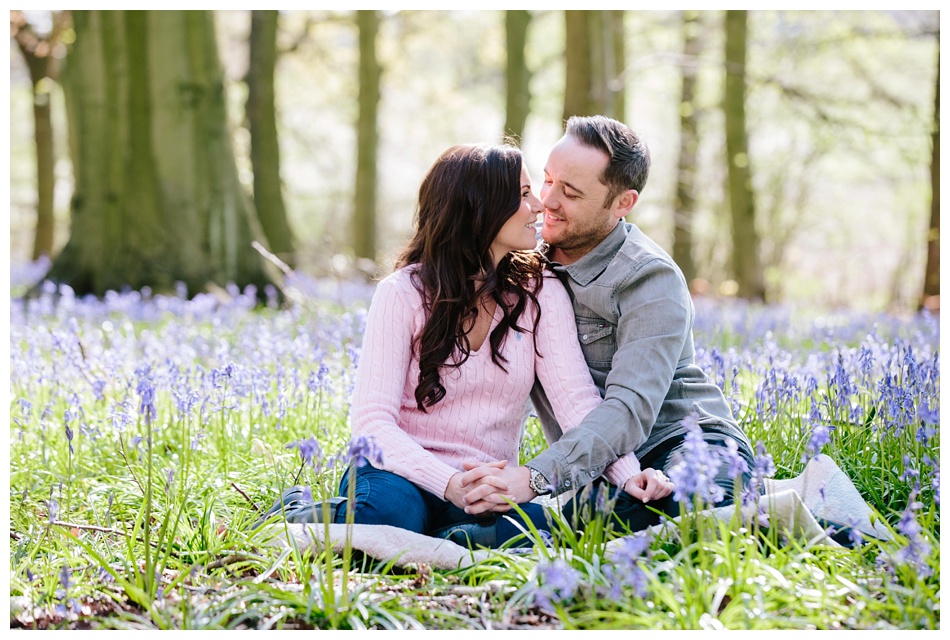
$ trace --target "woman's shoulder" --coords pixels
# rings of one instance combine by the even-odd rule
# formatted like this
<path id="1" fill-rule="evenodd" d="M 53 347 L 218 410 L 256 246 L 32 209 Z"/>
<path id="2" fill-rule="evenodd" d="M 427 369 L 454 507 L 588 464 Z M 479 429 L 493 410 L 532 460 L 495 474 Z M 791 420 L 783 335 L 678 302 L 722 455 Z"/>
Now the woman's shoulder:
<path id="1" fill-rule="evenodd" d="M 409 265 L 396 270 L 382 279 L 377 284 L 377 295 L 396 295 L 400 297 L 408 296 L 411 299 L 418 299 L 420 296 L 413 282 L 412 274 L 416 271 L 417 265 Z"/>
<path id="2" fill-rule="evenodd" d="M 570 298 L 564 285 L 554 272 L 547 268 L 545 268 L 540 275 L 535 277 L 532 283 L 539 305 L 542 309 L 554 307 L 571 307 Z"/>

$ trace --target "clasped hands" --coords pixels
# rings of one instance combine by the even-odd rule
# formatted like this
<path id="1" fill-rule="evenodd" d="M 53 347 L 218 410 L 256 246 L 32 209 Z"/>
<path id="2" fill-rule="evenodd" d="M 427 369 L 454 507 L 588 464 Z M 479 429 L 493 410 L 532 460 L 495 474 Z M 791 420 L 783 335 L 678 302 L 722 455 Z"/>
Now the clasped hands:
<path id="1" fill-rule="evenodd" d="M 451 476 L 444 498 L 470 515 L 486 515 L 506 512 L 511 509 L 511 503 L 518 504 L 529 502 L 538 495 L 529 487 L 530 473 L 527 467 L 519 466 L 509 467 L 506 460 L 489 462 L 471 461 L 463 462 L 464 471 Z M 662 472 L 648 467 L 626 481 L 622 489 L 635 498 L 647 502 L 668 496 L 673 490 L 673 485 Z"/>

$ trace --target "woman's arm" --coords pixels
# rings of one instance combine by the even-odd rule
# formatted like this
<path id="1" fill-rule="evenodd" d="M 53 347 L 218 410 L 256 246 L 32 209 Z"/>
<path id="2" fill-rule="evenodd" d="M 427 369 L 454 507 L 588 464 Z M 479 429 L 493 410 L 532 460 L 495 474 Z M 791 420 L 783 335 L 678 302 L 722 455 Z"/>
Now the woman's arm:
<path id="1" fill-rule="evenodd" d="M 399 425 L 399 411 L 412 358 L 411 343 L 413 337 L 414 315 L 422 307 L 419 295 L 412 287 L 407 279 L 387 278 L 378 285 L 368 313 L 362 351 L 356 377 L 351 410 L 351 426 L 354 435 L 371 435 L 375 438 L 383 453 L 382 467 L 407 479 L 426 490 L 443 498 L 450 479 L 458 470 L 442 462 L 412 439 Z"/>

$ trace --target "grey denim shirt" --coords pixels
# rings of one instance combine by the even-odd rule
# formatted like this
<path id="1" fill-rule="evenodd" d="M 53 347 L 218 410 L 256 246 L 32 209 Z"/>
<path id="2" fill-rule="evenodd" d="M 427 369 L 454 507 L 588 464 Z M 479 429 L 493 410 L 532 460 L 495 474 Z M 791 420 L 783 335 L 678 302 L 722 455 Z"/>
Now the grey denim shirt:
<path id="1" fill-rule="evenodd" d="M 578 337 L 591 374 L 605 402 L 587 415 L 581 424 L 563 435 L 542 387 L 537 380 L 530 395 L 550 447 L 527 464 L 547 477 L 557 493 L 582 487 L 601 475 L 609 464 L 631 450 L 639 459 L 667 439 L 687 431 L 678 423 L 691 412 L 697 412 L 702 429 L 726 434 L 748 445 L 748 440 L 739 428 L 719 387 L 695 364 L 692 330 L 694 309 L 684 277 L 670 256 L 635 226 L 621 221 L 597 247 L 572 265 L 548 264 L 566 286 L 573 302 Z"/>

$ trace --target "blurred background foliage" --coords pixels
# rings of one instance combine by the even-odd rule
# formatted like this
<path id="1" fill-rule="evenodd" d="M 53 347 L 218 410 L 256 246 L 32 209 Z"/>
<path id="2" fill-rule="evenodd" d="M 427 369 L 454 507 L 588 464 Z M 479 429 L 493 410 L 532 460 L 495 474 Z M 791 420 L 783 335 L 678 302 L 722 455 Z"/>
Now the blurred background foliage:
<path id="1" fill-rule="evenodd" d="M 630 218 L 676 257 L 698 293 L 871 310 L 912 311 L 925 304 L 939 309 L 939 12 L 933 11 L 372 11 L 318 10 L 277 12 L 11 12 L 11 259 L 18 264 L 47 254 L 53 261 L 52 275 L 85 294 L 124 284 L 168 289 L 180 279 L 194 292 L 215 284 L 279 282 L 279 273 L 250 265 L 259 255 L 245 250 L 255 238 L 285 263 L 307 274 L 353 277 L 386 273 L 411 230 L 418 183 L 442 149 L 461 142 L 496 142 L 524 122 L 520 139 L 537 190 L 548 150 L 561 135 L 563 118 L 571 113 L 607 113 L 630 124 L 651 146 L 651 178 Z M 267 100 L 273 105 L 273 145 L 268 144 Z M 214 95 L 223 99 L 223 123 L 215 121 Z M 287 229 L 283 239 L 270 232 L 284 219 Z M 194 140 L 187 154 L 175 140 Z M 217 47 L 216 63 L 201 46 Z M 215 138 L 220 123 L 230 140 Z"/>

